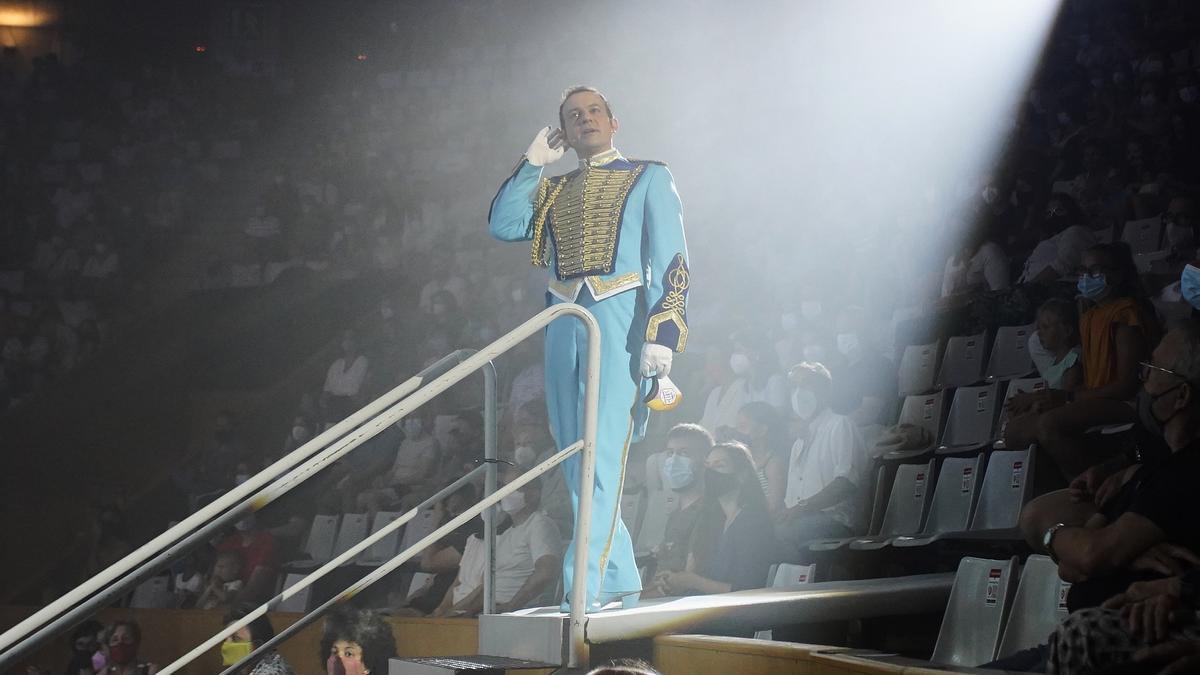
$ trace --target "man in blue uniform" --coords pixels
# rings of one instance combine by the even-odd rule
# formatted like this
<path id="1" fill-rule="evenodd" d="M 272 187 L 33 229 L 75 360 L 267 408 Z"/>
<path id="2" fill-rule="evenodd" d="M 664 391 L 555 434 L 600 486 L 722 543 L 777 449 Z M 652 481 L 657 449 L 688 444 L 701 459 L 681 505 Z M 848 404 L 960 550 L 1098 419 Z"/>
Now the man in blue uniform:
<path id="1" fill-rule="evenodd" d="M 589 611 L 619 600 L 625 608 L 635 605 L 641 590 L 631 537 L 620 517 L 619 506 L 628 448 L 643 436 L 649 411 L 643 401 L 651 386 L 650 378 L 667 376 L 675 352 L 683 351 L 687 340 L 686 309 L 689 275 L 679 198 L 670 173 L 663 163 L 625 159 L 612 145 L 619 125 L 605 97 L 593 87 L 576 87 L 566 91 L 559 109 L 560 129 L 543 128 L 493 200 L 489 216 L 490 234 L 503 241 L 531 241 L 531 262 L 550 269 L 547 303 L 576 302 L 590 310 L 599 322 L 602 348 L 596 453 L 597 457 L 586 585 Z M 572 318 L 551 323 L 545 335 L 546 392 L 552 431 L 559 450 L 581 439 L 587 336 L 584 326 Z M 544 167 L 562 157 L 567 147 L 574 148 L 580 167 L 566 175 L 543 178 Z M 577 515 L 580 458 L 577 454 L 562 464 Z M 570 599 L 575 551 L 573 538 L 564 560 L 564 593 Z"/>

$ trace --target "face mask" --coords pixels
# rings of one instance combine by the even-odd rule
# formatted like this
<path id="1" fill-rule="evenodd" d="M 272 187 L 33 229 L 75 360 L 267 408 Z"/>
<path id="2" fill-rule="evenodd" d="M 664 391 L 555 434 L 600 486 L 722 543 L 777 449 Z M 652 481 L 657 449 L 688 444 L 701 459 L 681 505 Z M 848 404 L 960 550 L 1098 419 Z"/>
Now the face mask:
<path id="1" fill-rule="evenodd" d="M 747 355 L 740 353 L 733 353 L 730 358 L 730 367 L 734 374 L 739 376 L 743 375 L 749 371 L 751 366 L 751 361 Z"/>
<path id="2" fill-rule="evenodd" d="M 804 347 L 803 352 L 803 357 L 806 362 L 813 363 L 822 363 L 825 359 L 825 353 L 823 348 L 818 345 L 809 345 Z"/>
<path id="3" fill-rule="evenodd" d="M 393 308 L 386 306 L 380 308 L 380 312 L 381 316 L 384 320 L 390 320 L 394 315 Z"/>
<path id="4" fill-rule="evenodd" d="M 997 199 L 999 195 L 999 192 L 997 188 L 993 186 L 989 186 L 982 189 L 981 197 L 986 204 L 993 204 Z"/>
<path id="5" fill-rule="evenodd" d="M 1181 284 L 1180 288 L 1182 297 L 1194 308 L 1200 309 L 1200 269 L 1192 265 L 1186 265 L 1181 274 Z"/>
<path id="6" fill-rule="evenodd" d="M 1088 274 L 1084 274 L 1079 277 L 1077 284 L 1077 288 L 1080 294 L 1085 298 L 1091 300 L 1097 300 L 1104 295 L 1107 288 L 1106 276 L 1103 274 L 1094 275 Z"/>
<path id="7" fill-rule="evenodd" d="M 239 486 L 247 481 L 251 477 L 250 474 L 237 474 L 235 477 L 234 486 Z"/>
<path id="8" fill-rule="evenodd" d="M 501 509 L 506 513 L 512 514 L 521 511 L 526 505 L 524 492 L 516 491 L 503 498 L 500 502 Z"/>
<path id="9" fill-rule="evenodd" d="M 132 644 L 123 642 L 109 647 L 109 659 L 114 663 L 120 665 L 125 665 L 133 662 L 136 657 L 136 646 Z"/>
<path id="10" fill-rule="evenodd" d="M 852 352 L 856 351 L 858 347 L 858 339 L 856 333 L 839 333 L 836 337 L 838 351 L 844 356 L 850 356 Z"/>
<path id="11" fill-rule="evenodd" d="M 514 450 L 514 458 L 517 464 L 524 466 L 532 466 L 536 459 L 537 453 L 531 446 L 517 446 Z"/>
<path id="12" fill-rule="evenodd" d="M 404 420 L 403 429 L 405 436 L 410 439 L 415 439 L 421 435 L 423 428 L 422 420 L 418 418 L 409 418 Z"/>
<path id="13" fill-rule="evenodd" d="M 235 527 L 238 531 L 245 532 L 252 530 L 255 524 L 255 519 L 253 515 L 251 515 L 240 520 L 235 523 Z"/>
<path id="14" fill-rule="evenodd" d="M 793 313 L 786 313 L 780 316 L 780 323 L 782 330 L 790 332 L 796 330 L 799 324 L 797 316 Z"/>
<path id="15" fill-rule="evenodd" d="M 1174 391 L 1184 385 L 1181 383 L 1157 394 L 1151 394 L 1143 389 L 1137 392 L 1137 409 L 1139 420 L 1144 429 L 1151 434 L 1158 437 L 1163 436 L 1165 425 L 1170 422 L 1179 411 L 1174 411 L 1166 420 L 1159 420 L 1153 411 L 1153 406 L 1158 399 Z"/>
<path id="16" fill-rule="evenodd" d="M 291 435 L 294 441 L 303 441 L 307 439 L 309 435 L 306 427 L 298 425 L 292 427 Z"/>
<path id="17" fill-rule="evenodd" d="M 728 474 L 717 471 L 711 468 L 705 468 L 705 490 L 711 495 L 720 497 L 727 494 L 737 488 L 737 478 L 732 474 Z"/>
<path id="18" fill-rule="evenodd" d="M 221 651 L 223 666 L 232 666 L 253 651 L 253 644 L 249 641 L 227 641 L 222 644 Z"/>
<path id="19" fill-rule="evenodd" d="M 792 394 L 792 408 L 794 413 L 803 420 L 810 420 L 817 410 L 818 404 L 815 394 L 811 391 L 806 389 L 797 389 Z"/>
<path id="20" fill-rule="evenodd" d="M 822 305 L 820 301 L 803 301 L 801 304 L 801 315 L 805 318 L 811 320 L 820 316 L 822 312 Z"/>
<path id="21" fill-rule="evenodd" d="M 664 485 L 672 490 L 681 490 L 691 485 L 694 481 L 695 477 L 693 463 L 690 457 L 675 454 L 669 456 L 664 460 L 661 471 Z"/>
<path id="22" fill-rule="evenodd" d="M 511 293 L 512 300 L 515 302 L 519 302 L 523 301 L 524 297 L 524 289 L 520 287 L 513 289 Z"/>

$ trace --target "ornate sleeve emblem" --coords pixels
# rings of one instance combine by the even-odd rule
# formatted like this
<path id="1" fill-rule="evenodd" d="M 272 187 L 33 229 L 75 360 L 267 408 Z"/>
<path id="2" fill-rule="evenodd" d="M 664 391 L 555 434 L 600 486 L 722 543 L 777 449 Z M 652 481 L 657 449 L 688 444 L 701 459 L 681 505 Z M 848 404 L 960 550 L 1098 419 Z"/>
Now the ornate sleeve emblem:
<path id="1" fill-rule="evenodd" d="M 690 282 L 690 274 L 682 253 L 677 253 L 664 275 L 664 295 L 651 310 L 647 325 L 646 339 L 651 342 L 672 348 L 675 352 L 683 352 L 687 341 L 686 309 L 687 292 Z"/>

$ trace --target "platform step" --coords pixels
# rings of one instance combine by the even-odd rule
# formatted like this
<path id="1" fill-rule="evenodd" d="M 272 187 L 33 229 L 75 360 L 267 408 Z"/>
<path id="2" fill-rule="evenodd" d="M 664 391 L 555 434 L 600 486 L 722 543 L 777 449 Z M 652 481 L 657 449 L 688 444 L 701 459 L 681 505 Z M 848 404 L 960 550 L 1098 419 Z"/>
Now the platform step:
<path id="1" fill-rule="evenodd" d="M 445 675 L 451 673 L 469 673 L 475 675 L 504 675 L 507 671 L 522 670 L 541 670 L 559 667 L 554 664 L 495 656 L 470 655 L 464 656 L 408 658 L 404 659 L 395 658 L 389 661 L 388 675 Z"/>

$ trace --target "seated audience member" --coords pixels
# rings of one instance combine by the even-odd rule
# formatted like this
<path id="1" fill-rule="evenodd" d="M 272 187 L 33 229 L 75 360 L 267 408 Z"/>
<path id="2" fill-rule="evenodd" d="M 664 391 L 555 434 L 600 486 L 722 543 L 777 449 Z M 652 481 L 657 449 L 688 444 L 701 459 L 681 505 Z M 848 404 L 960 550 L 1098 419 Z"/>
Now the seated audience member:
<path id="1" fill-rule="evenodd" d="M 1200 500 L 1195 484 L 1200 468 L 1200 356 L 1200 326 L 1191 324 L 1168 333 L 1147 365 L 1144 387 L 1138 396 L 1138 415 L 1149 431 L 1162 436 L 1170 452 L 1163 457 L 1155 457 L 1114 474 L 1110 481 L 1076 481 L 1071 490 L 1049 493 L 1027 504 L 1021 515 L 1021 528 L 1031 545 L 1046 552 L 1058 562 L 1061 577 L 1073 583 L 1068 599 L 1071 610 L 1094 606 L 1125 589 L 1132 582 L 1176 574 L 1186 569 L 1179 560 L 1179 546 L 1194 551 L 1200 550 L 1200 534 L 1193 522 Z"/>
<path id="2" fill-rule="evenodd" d="M 344 607 L 333 611 L 326 617 L 319 652 L 320 663 L 326 675 L 377 674 L 387 673 L 390 659 L 396 656 L 396 644 L 391 625 L 376 612 L 349 607 Z"/>
<path id="3" fill-rule="evenodd" d="M 64 675 L 95 675 L 97 662 L 95 658 L 100 648 L 100 640 L 103 636 L 104 626 L 95 620 L 88 620 L 73 631 L 71 638 L 72 650 L 70 658 L 64 671 Z M 43 673 L 47 674 L 51 671 L 30 667 L 27 675 L 39 675 Z"/>
<path id="4" fill-rule="evenodd" d="M 431 432 L 427 417 L 414 413 L 406 417 L 401 424 L 404 434 L 395 453 L 395 458 L 387 472 L 377 476 L 370 482 L 371 486 L 358 491 L 355 499 L 357 508 L 370 514 L 398 506 L 403 496 L 412 492 L 414 488 L 424 485 L 435 469 L 440 449 Z"/>
<path id="5" fill-rule="evenodd" d="M 1094 233 L 1085 226 L 1085 216 L 1073 198 L 1063 193 L 1054 193 L 1049 199 L 1039 229 L 1043 238 L 1036 245 L 1026 262 L 1017 283 L 1041 283 L 1053 281 L 1072 275 L 1079 268 L 1083 252 L 1097 243 Z"/>
<path id="6" fill-rule="evenodd" d="M 158 670 L 158 665 L 151 663 L 139 662 L 137 658 L 142 636 L 139 624 L 132 620 L 119 620 L 109 628 L 105 641 L 108 647 L 106 660 L 107 664 L 103 670 L 106 675 L 154 675 Z"/>
<path id="7" fill-rule="evenodd" d="M 704 509 L 704 487 L 705 463 L 714 443 L 712 436 L 702 426 L 686 423 L 677 425 L 668 432 L 661 467 L 661 479 L 664 487 L 672 492 L 675 498 L 675 508 L 668 514 L 662 542 L 653 550 L 657 571 L 681 571 L 685 569 L 693 533 Z"/>
<path id="8" fill-rule="evenodd" d="M 241 554 L 236 550 L 226 550 L 219 553 L 214 563 L 213 570 L 208 580 L 195 603 L 195 607 L 199 609 L 211 609 L 219 607 L 229 607 L 234 603 L 244 586 L 244 582 L 240 575 L 244 566 Z"/>
<path id="9" fill-rule="evenodd" d="M 821 538 L 849 536 L 854 533 L 869 463 L 866 447 L 858 428 L 849 417 L 835 413 L 829 405 L 834 381 L 824 365 L 805 362 L 793 368 L 788 375 L 795 387 L 792 397 L 793 410 L 804 425 L 804 430 L 791 449 L 783 510 L 776 515 L 776 532 L 779 540 L 793 552 L 806 541 Z"/>
<path id="10" fill-rule="evenodd" d="M 1080 359 L 1081 349 L 1079 343 L 1079 320 L 1075 304 L 1065 299 L 1053 298 L 1041 304 L 1037 312 L 1036 331 L 1029 337 L 1028 348 L 1038 373 L 1050 389 L 1074 391 L 1081 387 L 1083 382 L 1083 365 Z"/>
<path id="11" fill-rule="evenodd" d="M 218 543 L 215 548 L 217 552 L 235 551 L 240 554 L 242 562 L 240 577 L 245 585 L 245 597 L 251 599 L 267 597 L 274 587 L 275 573 L 278 567 L 277 544 L 275 538 L 270 532 L 259 525 L 255 514 L 248 514 L 236 523 L 234 531 Z"/>
<path id="12" fill-rule="evenodd" d="M 393 613 L 408 615 L 425 615 L 435 610 L 456 577 L 469 538 L 473 535 L 478 539 L 482 538 L 482 520 L 475 517 L 423 551 L 420 560 L 420 572 L 432 575 L 425 586 L 410 594 L 408 585 L 402 589 L 403 595 L 394 605 Z M 440 524 L 456 518 L 478 501 L 477 489 L 473 484 L 468 483 L 434 506 L 436 521 Z"/>
<path id="13" fill-rule="evenodd" d="M 752 402 L 742 407 L 738 414 L 737 431 L 745 437 L 755 463 L 756 471 L 767 502 L 768 512 L 773 513 L 782 508 L 787 476 L 788 453 L 790 446 L 783 418 L 772 406 L 764 402 Z"/>
<path id="14" fill-rule="evenodd" d="M 588 671 L 587 675 L 661 675 L 650 663 L 640 659 L 626 658 L 619 658 Z"/>
<path id="15" fill-rule="evenodd" d="M 1144 360 L 1157 341 L 1159 330 L 1155 316 L 1140 292 L 1137 273 L 1127 244 L 1100 244 L 1085 252 L 1077 288 L 1090 306 L 1080 317 L 1081 353 L 1084 377 L 1083 386 L 1075 391 L 1046 390 L 1022 397 L 1010 410 L 1012 415 L 1006 429 L 1006 442 L 1009 447 L 1025 447 L 1034 442 L 1043 449 L 1061 474 L 1069 480 L 1100 460 L 1087 446 L 1083 433 L 1091 427 L 1104 424 L 1119 424 L 1136 421 L 1136 413 L 1128 403 L 1138 390 L 1138 363 Z"/>
<path id="16" fill-rule="evenodd" d="M 1193 567 L 1183 574 L 1153 581 L 1135 582 L 1124 592 L 1108 599 L 1101 608 L 1085 609 L 1071 614 L 1052 634 L 1045 651 L 1049 671 L 1066 675 L 1103 672 L 1143 672 L 1176 675 L 1200 671 L 1200 623 L 1196 623 L 1196 613 L 1200 608 L 1200 595 L 1197 591 L 1200 583 L 1200 568 Z"/>
<path id="17" fill-rule="evenodd" d="M 359 348 L 354 331 L 348 329 L 343 331 L 340 345 L 341 355 L 329 366 L 324 383 L 320 402 L 326 426 L 335 424 L 351 414 L 360 407 L 361 401 L 360 395 L 362 386 L 368 373 L 369 361 Z"/>
<path id="18" fill-rule="evenodd" d="M 544 402 L 538 400 L 540 416 L 534 417 L 535 422 L 519 425 L 514 432 L 514 460 L 518 465 L 531 466 L 542 462 L 558 452 L 549 429 L 545 413 Z M 542 476 L 541 510 L 552 520 L 560 533 L 571 533 L 574 529 L 574 513 L 562 470 L 552 470 Z M 533 461 L 526 461 L 532 453 Z"/>
<path id="19" fill-rule="evenodd" d="M 552 590 L 561 573 L 562 540 L 554 524 L 540 509 L 541 481 L 533 480 L 500 501 L 500 508 L 507 516 L 506 526 L 498 528 L 495 557 L 495 593 L 497 612 L 506 612 L 526 607 Z M 458 575 L 435 612 L 435 616 L 477 615 L 483 609 L 482 558 L 482 539 L 473 536 L 469 539 L 461 559 Z M 515 467 L 505 471 L 503 483 L 507 484 L 521 475 L 523 468 Z"/>
<path id="20" fill-rule="evenodd" d="M 756 401 L 765 401 L 782 413 L 787 405 L 787 385 L 784 376 L 780 373 L 775 352 L 763 334 L 745 330 L 733 336 L 733 350 L 727 362 L 734 377 L 731 381 L 712 390 L 707 398 L 700 424 L 707 429 L 714 430 L 724 426 L 733 427 L 737 422 L 737 414 L 745 404 Z"/>
<path id="21" fill-rule="evenodd" d="M 228 668 L 276 636 L 268 616 L 263 615 L 236 631 L 223 642 L 221 647 L 222 665 Z M 294 671 L 277 651 L 271 650 L 251 666 L 245 667 L 237 671 L 242 675 L 293 675 Z M 228 625 L 246 616 L 256 608 L 253 604 L 240 604 L 228 612 L 223 619 L 224 624 Z"/>
<path id="22" fill-rule="evenodd" d="M 654 582 L 654 593 L 669 596 L 722 593 L 765 586 L 770 565 L 778 558 L 770 520 L 750 450 L 740 443 L 719 443 L 712 448 L 705 462 L 704 498 L 692 538 L 686 566 L 683 570 L 667 570 L 657 573 Z"/>
<path id="23" fill-rule="evenodd" d="M 861 307 L 845 307 L 838 315 L 837 323 L 836 346 L 840 358 L 835 359 L 831 368 L 833 379 L 832 406 L 835 412 L 848 415 L 862 428 L 889 424 L 898 393 L 896 368 L 892 361 L 883 355 L 875 342 L 866 313 Z"/>
<path id="24" fill-rule="evenodd" d="M 966 294 L 980 290 L 993 291 L 1007 289 L 1010 284 L 1010 265 L 1008 256 L 998 241 L 998 237 L 986 225 L 974 229 L 968 236 L 962 247 L 948 258 L 944 268 L 941 294 L 942 298 Z"/>

